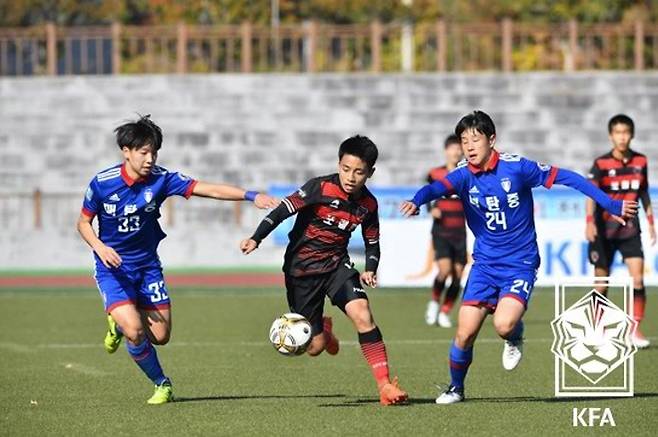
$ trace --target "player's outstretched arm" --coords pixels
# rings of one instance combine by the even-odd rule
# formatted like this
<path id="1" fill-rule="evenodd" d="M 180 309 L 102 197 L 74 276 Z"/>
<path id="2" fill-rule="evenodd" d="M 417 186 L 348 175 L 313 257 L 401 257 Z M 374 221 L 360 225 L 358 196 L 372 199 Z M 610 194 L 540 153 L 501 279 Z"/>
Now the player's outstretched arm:
<path id="1" fill-rule="evenodd" d="M 203 197 L 232 201 L 249 200 L 253 201 L 256 207 L 263 209 L 275 208 L 280 203 L 277 199 L 262 193 L 252 191 L 248 191 L 238 187 L 224 184 L 216 184 L 198 181 L 193 188 L 192 195 Z"/>
<path id="2" fill-rule="evenodd" d="M 560 168 L 557 171 L 555 183 L 562 185 L 568 186 L 581 192 L 591 198 L 610 213 L 616 221 L 624 225 L 626 224 L 625 219 L 631 218 L 637 215 L 638 203 L 634 201 L 621 201 L 612 199 L 604 192 L 595 186 L 582 176 L 572 171 Z"/>
<path id="3" fill-rule="evenodd" d="M 77 229 L 85 242 L 93 249 L 105 266 L 109 268 L 114 267 L 118 267 L 122 264 L 122 259 L 115 250 L 110 247 L 105 245 L 97 236 L 92 226 L 93 217 L 88 216 L 81 213 L 77 223 Z"/>
<path id="4" fill-rule="evenodd" d="M 411 201 L 404 201 L 400 206 L 400 212 L 406 217 L 418 214 L 420 206 L 445 195 L 454 190 L 447 179 L 442 180 L 444 181 L 436 181 L 423 187 L 419 190 L 416 193 Z"/>
<path id="5" fill-rule="evenodd" d="M 268 236 L 279 224 L 298 211 L 295 210 L 291 212 L 289 201 L 282 202 L 263 219 L 252 236 L 241 241 L 240 246 L 241 251 L 246 255 L 254 251 L 259 246 L 260 242 Z"/>

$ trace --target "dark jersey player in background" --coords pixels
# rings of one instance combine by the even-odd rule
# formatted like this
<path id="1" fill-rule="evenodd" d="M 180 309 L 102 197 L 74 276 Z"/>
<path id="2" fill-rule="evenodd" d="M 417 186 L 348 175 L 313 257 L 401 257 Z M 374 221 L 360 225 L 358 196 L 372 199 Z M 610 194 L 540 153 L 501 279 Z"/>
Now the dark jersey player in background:
<path id="1" fill-rule="evenodd" d="M 588 199 L 586 213 L 586 237 L 589 242 L 589 260 L 595 266 L 595 276 L 608 276 L 616 250 L 620 252 L 633 280 L 634 294 L 634 316 L 638 324 L 632 338 L 637 348 L 647 348 L 651 342 L 639 331 L 639 324 L 644 317 L 646 298 L 644 283 L 644 257 L 640 233 L 639 217 L 628 220 L 627 226 L 622 226 L 611 218 L 608 213 Z M 646 213 L 651 245 L 656 243 L 656 234 L 649 192 L 646 156 L 631 149 L 630 144 L 634 134 L 634 124 L 631 118 L 622 113 L 611 118 L 608 124 L 609 137 L 612 144 L 611 151 L 595 159 L 589 175 L 590 180 L 613 199 L 622 200 L 641 201 Z"/>
<path id="2" fill-rule="evenodd" d="M 366 180 L 372 176 L 378 153 L 376 145 L 365 136 L 355 136 L 344 141 L 339 148 L 338 173 L 312 179 L 287 198 L 262 221 L 251 238 L 243 240 L 240 245 L 242 252 L 248 254 L 257 248 L 261 241 L 285 219 L 297 213 L 297 217 L 289 238 L 283 269 L 290 310 L 307 318 L 311 324 L 313 337 L 306 353 L 316 357 L 324 350 L 333 355 L 339 351 L 339 342 L 331 331 L 331 319 L 323 316 L 324 299 L 327 295 L 333 304 L 342 310 L 355 325 L 362 351 L 375 376 L 382 405 L 399 404 L 407 399 L 407 394 L 398 387 L 397 380 L 390 381 L 386 349 L 379 329 L 373 319 L 366 294 L 361 283 L 375 288 L 380 253 L 378 207 L 376 199 L 365 186 Z M 361 274 L 353 268 L 347 250 L 351 233 L 361 224 L 366 254 L 365 271 Z"/>
<path id="3" fill-rule="evenodd" d="M 448 315 L 452 309 L 459 293 L 462 274 L 467 260 L 466 249 L 466 233 L 464 212 L 461 200 L 457 195 L 452 195 L 428 204 L 428 208 L 433 218 L 433 223 L 431 233 L 435 259 L 438 271 L 433 283 L 431 299 L 428 303 L 425 316 L 426 323 L 431 326 L 436 324 L 445 328 L 453 327 Z M 427 176 L 427 182 L 431 183 L 445 178 L 449 172 L 455 169 L 462 157 L 461 140 L 454 134 L 447 137 L 444 143 L 446 165 L 432 169 Z M 447 277 L 451 277 L 451 283 L 447 290 L 442 305 L 440 301 Z"/>

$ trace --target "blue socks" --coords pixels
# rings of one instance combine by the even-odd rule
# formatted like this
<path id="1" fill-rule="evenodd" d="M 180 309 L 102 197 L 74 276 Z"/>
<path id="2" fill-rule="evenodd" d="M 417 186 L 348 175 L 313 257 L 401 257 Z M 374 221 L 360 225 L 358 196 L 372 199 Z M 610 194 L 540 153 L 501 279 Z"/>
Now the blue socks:
<path id="1" fill-rule="evenodd" d="M 153 383 L 160 386 L 167 379 L 163 372 L 157 356 L 156 350 L 148 339 L 144 339 L 144 341 L 138 345 L 135 345 L 128 341 L 126 341 L 127 350 L 133 359 L 140 368 Z"/>
<path id="2" fill-rule="evenodd" d="M 506 338 L 506 340 L 511 341 L 509 342 L 515 343 L 521 340 L 523 336 L 524 329 L 524 325 L 522 320 L 519 320 L 516 325 L 512 331 Z"/>
<path id="3" fill-rule="evenodd" d="M 455 345 L 454 340 L 451 345 L 449 357 L 451 379 L 451 383 L 458 391 L 463 391 L 464 387 L 464 382 L 468 369 L 472 361 L 473 353 L 473 348 L 472 346 L 466 349 L 461 349 Z"/>

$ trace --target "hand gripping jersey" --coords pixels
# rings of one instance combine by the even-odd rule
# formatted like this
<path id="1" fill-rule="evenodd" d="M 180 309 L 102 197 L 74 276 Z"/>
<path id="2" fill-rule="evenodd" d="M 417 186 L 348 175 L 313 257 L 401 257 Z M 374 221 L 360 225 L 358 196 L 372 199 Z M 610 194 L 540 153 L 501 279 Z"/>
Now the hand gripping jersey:
<path id="1" fill-rule="evenodd" d="M 296 192 L 284 198 L 279 206 L 270 213 L 259 225 L 252 238 L 259 243 L 282 221 L 294 214 L 298 214 L 293 228 L 289 234 L 289 243 L 287 247 L 283 269 L 286 273 L 296 277 L 332 272 L 343 262 L 348 260 L 347 246 L 352 232 L 361 224 L 366 250 L 366 271 L 376 272 L 380 257 L 378 207 L 376 199 L 364 185 L 358 199 L 349 195 L 341 188 L 338 173 L 312 179 L 305 184 Z"/>
<path id="2" fill-rule="evenodd" d="M 646 156 L 631 150 L 628 158 L 624 160 L 617 160 L 611 152 L 596 158 L 588 176 L 591 181 L 613 199 L 638 201 L 641 195 L 648 190 L 648 183 L 647 160 Z M 636 236 L 640 231 L 639 220 L 637 216 L 627 221 L 627 225 L 623 226 L 611 219 L 610 215 L 599 207 L 595 207 L 595 222 L 600 234 L 609 239 L 626 239 Z"/>
<path id="3" fill-rule="evenodd" d="M 145 179 L 133 180 L 126 172 L 124 165 L 118 164 L 97 174 L 90 183 L 83 202 L 82 213 L 90 217 L 98 216 L 99 226 L 99 238 L 106 245 L 114 249 L 121 257 L 124 264 L 140 267 L 159 263 L 156 250 L 159 243 L 166 236 L 159 224 L 160 213 L 159 208 L 168 196 L 179 195 L 189 198 L 196 184 L 195 180 L 176 172 L 169 172 L 164 167 L 155 166 L 149 176 Z M 95 253 L 96 265 L 102 268 L 102 263 Z"/>

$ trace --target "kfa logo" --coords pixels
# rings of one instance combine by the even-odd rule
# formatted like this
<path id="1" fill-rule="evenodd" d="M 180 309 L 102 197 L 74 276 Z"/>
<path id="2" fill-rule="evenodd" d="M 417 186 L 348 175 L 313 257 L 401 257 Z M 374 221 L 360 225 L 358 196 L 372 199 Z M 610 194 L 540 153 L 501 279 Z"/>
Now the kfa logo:
<path id="1" fill-rule="evenodd" d="M 505 178 L 501 179 L 501 186 L 506 193 L 509 193 L 512 184 L 510 179 L 508 178 Z"/>
<path id="2" fill-rule="evenodd" d="M 554 341 L 551 349 L 555 356 L 555 397 L 569 397 L 633 396 L 633 356 L 637 350 L 631 339 L 637 324 L 633 319 L 632 308 L 632 285 L 630 281 L 613 283 L 611 278 L 598 278 L 556 286 L 555 301 L 555 318 L 551 324 L 554 335 Z M 623 288 L 623 302 L 620 307 L 595 289 L 605 285 L 611 290 Z M 573 296 L 576 291 L 582 295 L 582 288 L 590 289 L 587 293 L 566 309 L 566 295 Z"/>
<path id="3" fill-rule="evenodd" d="M 585 427 L 590 427 L 597 426 L 601 427 L 607 425 L 615 427 L 616 424 L 610 408 L 604 408 L 601 414 L 601 408 L 585 408 L 581 409 L 577 408 L 573 408 L 572 419 L 572 426 L 576 427 L 580 426 Z"/>

